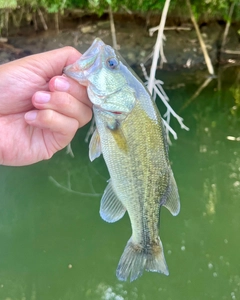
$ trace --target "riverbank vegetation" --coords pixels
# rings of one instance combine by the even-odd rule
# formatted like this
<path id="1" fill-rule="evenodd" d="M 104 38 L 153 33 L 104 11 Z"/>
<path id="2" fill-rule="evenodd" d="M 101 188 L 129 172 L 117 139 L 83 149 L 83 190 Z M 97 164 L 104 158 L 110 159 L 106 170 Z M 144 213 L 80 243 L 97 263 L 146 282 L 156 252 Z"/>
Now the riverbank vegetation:
<path id="1" fill-rule="evenodd" d="M 162 13 L 165 2 L 165 0 L 124 0 L 122 1 L 114 0 L 30 0 L 0 0 L 0 29 L 7 33 L 9 25 L 20 27 L 22 23 L 32 23 L 37 31 L 40 24 L 47 31 L 50 22 L 54 20 L 56 29 L 59 29 L 59 23 L 61 18 L 72 13 L 81 17 L 82 16 L 92 14 L 102 15 L 110 10 L 114 13 L 120 13 L 128 15 L 137 15 L 142 17 L 148 25 L 154 17 Z M 191 0 L 191 4 L 192 11 L 197 21 L 202 22 L 206 22 L 210 20 L 216 20 L 224 22 L 229 22 L 229 13 L 231 16 L 231 20 L 235 22 L 240 22 L 240 0 Z M 169 7 L 168 16 L 171 19 L 178 25 L 187 20 L 191 17 L 189 13 L 189 1 L 183 0 L 172 0 Z"/>

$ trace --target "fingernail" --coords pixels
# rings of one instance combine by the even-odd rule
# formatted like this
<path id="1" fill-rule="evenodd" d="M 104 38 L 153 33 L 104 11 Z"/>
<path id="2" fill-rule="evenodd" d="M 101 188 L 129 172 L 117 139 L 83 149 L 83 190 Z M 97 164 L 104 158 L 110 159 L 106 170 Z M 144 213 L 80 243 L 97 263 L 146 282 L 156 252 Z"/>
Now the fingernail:
<path id="1" fill-rule="evenodd" d="M 34 101 L 38 103 L 42 103 L 41 104 L 49 102 L 51 97 L 50 93 L 46 92 L 36 92 L 34 96 Z"/>
<path id="2" fill-rule="evenodd" d="M 69 87 L 70 87 L 70 85 L 67 79 L 63 77 L 59 78 L 56 78 L 54 84 L 55 89 L 59 91 L 68 91 Z"/>
<path id="3" fill-rule="evenodd" d="M 25 120 L 30 121 L 34 121 L 35 120 L 37 115 L 37 111 L 30 111 L 26 113 L 25 116 Z"/>

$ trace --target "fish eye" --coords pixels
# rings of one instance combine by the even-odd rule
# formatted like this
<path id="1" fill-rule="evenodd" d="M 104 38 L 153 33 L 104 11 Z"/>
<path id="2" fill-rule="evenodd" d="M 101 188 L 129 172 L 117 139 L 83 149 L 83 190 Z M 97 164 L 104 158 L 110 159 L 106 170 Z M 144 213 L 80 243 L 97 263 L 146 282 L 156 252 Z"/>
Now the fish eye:
<path id="1" fill-rule="evenodd" d="M 118 65 L 118 60 L 116 58 L 112 57 L 108 59 L 107 58 L 106 64 L 107 62 L 107 66 L 111 69 L 115 69 Z"/>

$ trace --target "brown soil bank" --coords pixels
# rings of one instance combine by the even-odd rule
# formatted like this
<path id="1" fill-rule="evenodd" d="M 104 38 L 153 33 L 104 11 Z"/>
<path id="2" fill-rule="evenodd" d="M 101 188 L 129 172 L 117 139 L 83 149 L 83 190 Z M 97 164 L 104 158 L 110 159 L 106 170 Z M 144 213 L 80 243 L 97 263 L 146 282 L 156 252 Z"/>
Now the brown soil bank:
<path id="1" fill-rule="evenodd" d="M 112 44 L 110 27 L 108 16 L 104 14 L 100 19 L 95 15 L 90 15 L 80 16 L 75 12 L 71 12 L 61 20 L 60 27 L 60 32 L 57 34 L 54 28 L 54 22 L 49 18 L 47 22 L 49 29 L 45 31 L 40 21 L 37 33 L 34 29 L 33 23 L 26 24 L 18 29 L 10 26 L 9 31 L 8 41 L 0 40 L 0 63 L 4 63 L 17 58 L 31 54 L 37 53 L 69 45 L 77 48 L 80 52 L 84 52 L 92 42 L 95 37 L 99 37 L 103 39 L 105 43 Z M 163 64 L 163 68 L 168 69 L 191 68 L 206 68 L 201 49 L 194 29 L 191 23 L 187 21 L 180 24 L 178 20 L 174 20 L 169 18 L 166 25 L 164 48 L 164 52 L 168 62 Z M 115 14 L 115 22 L 117 41 L 120 48 L 120 52 L 130 65 L 138 65 L 142 62 L 152 62 L 148 58 L 152 51 L 156 38 L 156 31 L 151 38 L 149 35 L 149 27 L 144 19 L 137 15 L 125 16 Z M 238 33 L 240 24 L 232 24 L 230 28 L 225 47 L 228 53 L 220 53 L 219 50 L 225 25 L 222 21 L 213 21 L 208 23 L 204 22 L 200 24 L 200 29 L 213 64 L 240 64 L 240 36 Z M 157 24 L 160 18 L 159 16 L 154 16 L 153 23 Z"/>

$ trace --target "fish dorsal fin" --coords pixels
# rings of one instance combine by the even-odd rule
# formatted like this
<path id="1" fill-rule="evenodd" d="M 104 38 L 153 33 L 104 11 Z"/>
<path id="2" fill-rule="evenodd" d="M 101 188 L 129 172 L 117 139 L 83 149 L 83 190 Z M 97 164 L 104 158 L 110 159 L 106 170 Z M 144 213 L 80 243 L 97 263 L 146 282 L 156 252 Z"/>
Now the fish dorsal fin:
<path id="1" fill-rule="evenodd" d="M 117 221 L 123 217 L 125 213 L 126 209 L 116 195 L 112 187 L 112 184 L 110 179 L 101 200 L 100 210 L 100 214 L 101 218 L 107 222 L 112 223 Z"/>
<path id="2" fill-rule="evenodd" d="M 90 161 L 92 161 L 96 158 L 100 156 L 102 152 L 101 150 L 100 137 L 97 129 L 96 129 L 93 134 L 91 138 L 91 140 L 89 146 L 89 155 Z"/>
<path id="3" fill-rule="evenodd" d="M 173 216 L 175 216 L 179 213 L 180 209 L 180 200 L 178 190 L 174 176 L 172 171 L 170 171 L 170 177 L 169 192 L 166 202 L 162 205 L 164 206 L 170 211 Z"/>

